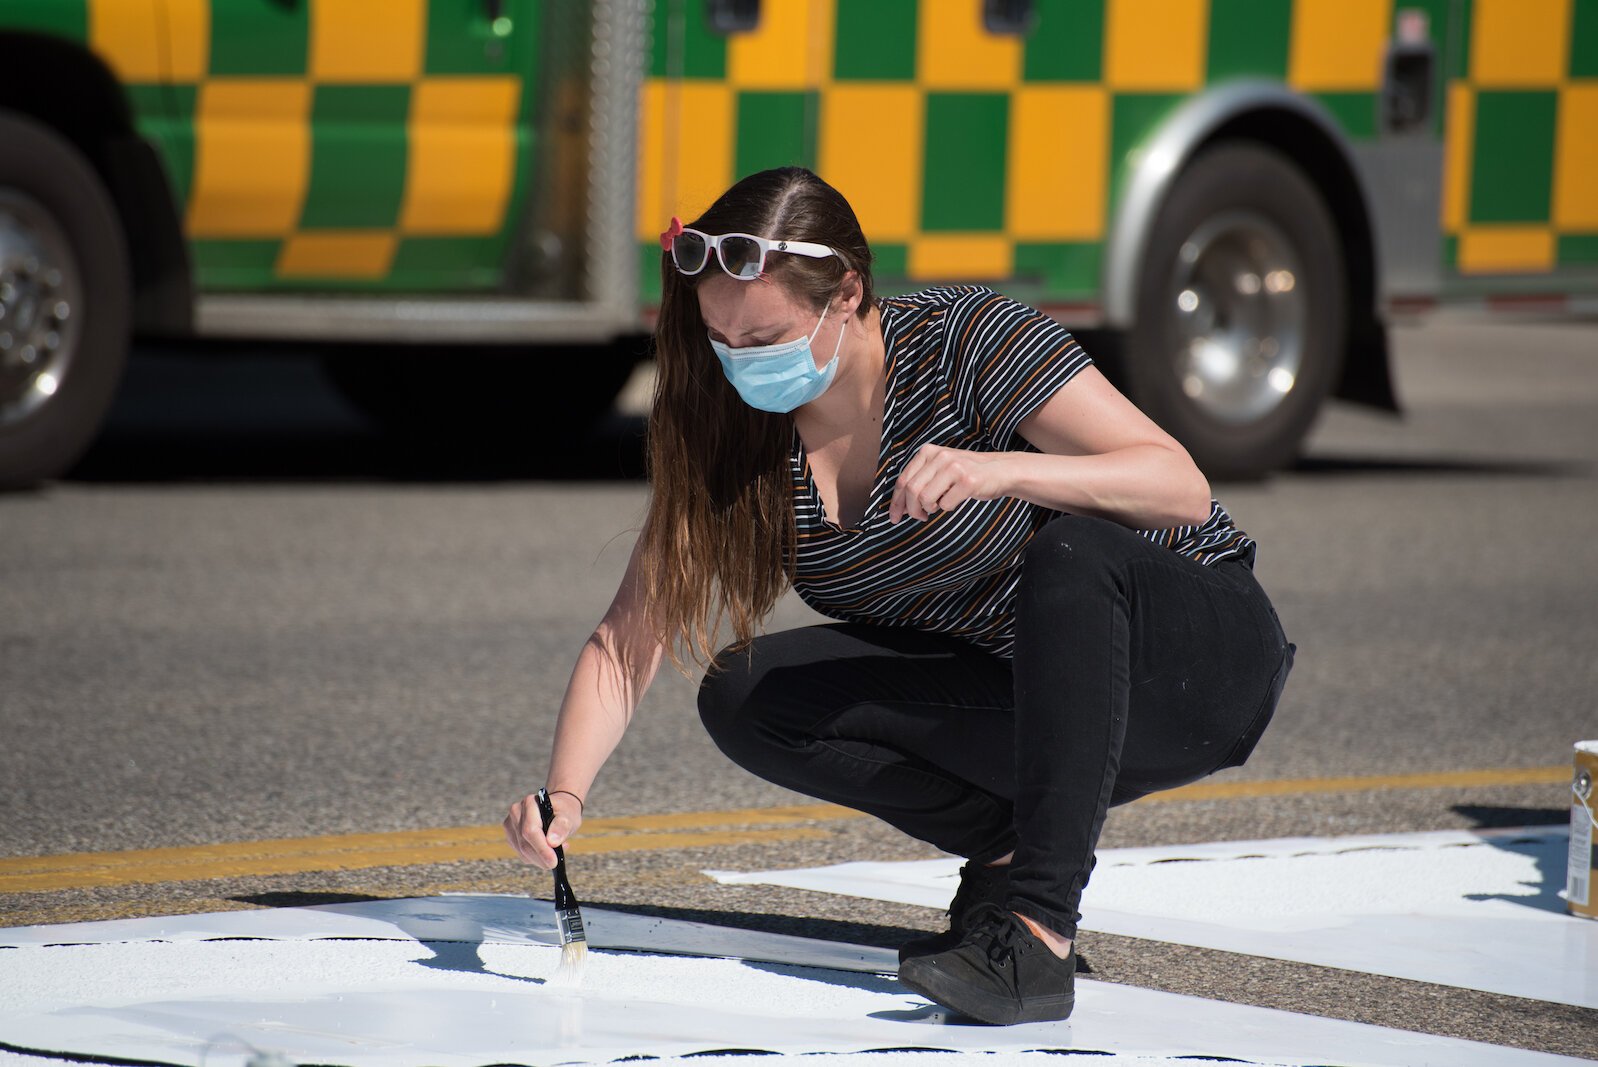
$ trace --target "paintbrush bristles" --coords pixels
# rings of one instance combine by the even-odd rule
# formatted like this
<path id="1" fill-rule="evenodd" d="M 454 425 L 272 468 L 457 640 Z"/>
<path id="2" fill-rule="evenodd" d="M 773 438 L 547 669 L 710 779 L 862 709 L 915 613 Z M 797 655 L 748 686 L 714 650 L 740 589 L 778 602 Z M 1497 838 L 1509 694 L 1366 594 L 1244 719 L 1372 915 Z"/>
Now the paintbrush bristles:
<path id="1" fill-rule="evenodd" d="M 587 956 L 587 946 L 585 941 L 578 940 L 567 943 L 562 947 L 560 963 L 550 984 L 560 987 L 574 987 L 581 984 Z"/>

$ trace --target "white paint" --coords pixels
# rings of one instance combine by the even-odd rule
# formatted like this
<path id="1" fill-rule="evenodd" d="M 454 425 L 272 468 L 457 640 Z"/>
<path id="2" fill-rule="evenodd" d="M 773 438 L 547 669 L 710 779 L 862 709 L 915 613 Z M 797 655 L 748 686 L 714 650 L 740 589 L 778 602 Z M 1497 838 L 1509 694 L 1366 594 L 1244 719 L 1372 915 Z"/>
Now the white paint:
<path id="1" fill-rule="evenodd" d="M 1198 1061 L 1188 1058 L 1122 1055 L 1088 1051 L 1077 1052 L 1063 1051 L 947 1052 L 902 1050 L 827 1054 L 824 1061 L 805 1061 L 820 1067 L 1194 1067 L 1211 1061 Z M 752 1067 L 752 1063 L 769 1064 L 775 1057 L 766 1056 L 752 1062 L 748 1054 L 707 1055 L 649 1059 L 644 1067 Z M 206 1067 L 229 1067 L 238 1063 L 251 1067 L 295 1067 L 287 1059 L 247 1063 L 248 1047 L 237 1043 L 220 1042 L 209 1055 Z M 12 1054 L 0 1050 L 0 1067 L 62 1067 L 60 1059 Z M 786 1067 L 797 1067 L 798 1061 Z"/>
<path id="2" fill-rule="evenodd" d="M 1194 1060 L 1169 1057 L 1115 1056 L 1106 1057 L 1099 1053 L 1019 1052 L 995 1053 L 909 1052 L 902 1051 L 830 1055 L 817 1067 L 1196 1067 Z M 646 1067 L 753 1067 L 746 1056 L 707 1056 L 653 1061 Z"/>
<path id="3" fill-rule="evenodd" d="M 825 1067 L 946 1067 L 984 1051 L 981 1065 L 1090 1063 L 1094 1067 L 1176 1067 L 1176 1057 L 1209 1056 L 1280 1065 L 1536 1067 L 1585 1061 L 1082 980 L 1070 1022 L 1003 1028 L 962 1025 L 895 983 L 892 951 L 585 908 L 591 948 L 582 988 L 566 992 L 547 985 L 560 959 L 551 905 L 517 896 L 463 895 L 0 930 L 0 1038 L 8 1045 L 58 1053 L 128 1057 L 172 1064 L 243 1065 L 249 1047 L 280 1053 L 291 1063 L 452 1065 L 594 1063 L 647 1054 L 666 1067 L 677 1057 L 731 1049 L 830 1054 Z M 1523 985 L 1536 968 L 1552 971 L 1563 989 L 1591 998 L 1598 952 L 1598 924 L 1565 916 L 1546 872 L 1562 871 L 1564 830 L 1297 839 L 1103 851 L 1085 907 L 1093 928 L 1386 973 L 1432 969 L 1398 975 L 1463 985 L 1484 981 L 1479 962 Z M 769 882 L 944 907 L 953 890 L 958 859 L 718 876 L 724 881 Z M 34 1067 L 57 1061 L 0 1052 L 0 1064 Z M 943 1053 L 859 1053 L 908 1047 L 950 1050 Z M 696 1056 L 679 1067 L 711 1067 L 720 1061 Z M 1083 1052 L 1040 1060 L 1040 1049 Z"/>
<path id="4" fill-rule="evenodd" d="M 1598 923 L 1566 915 L 1558 888 L 1563 885 L 1568 828 L 1380 835 L 1103 850 L 1081 907 L 1087 929 L 1309 963 L 1581 1006 L 1598 1007 Z M 723 882 L 773 884 L 944 908 L 957 884 L 958 859 L 907 863 L 847 864 L 824 868 L 739 874 L 707 871 Z"/>
<path id="5" fill-rule="evenodd" d="M 546 984 L 558 965 L 559 949 L 541 944 L 319 940 L 192 940 L 175 943 L 131 940 L 54 946 L 33 945 L 0 951 L 1 1039 L 14 1046 L 84 1055 L 112 1055 L 184 1064 L 241 1062 L 243 1043 L 298 1061 L 365 1066 L 426 1062 L 444 1067 L 478 1067 L 491 1063 L 596 1063 L 631 1055 L 681 1056 L 703 1051 L 755 1049 L 786 1053 L 843 1052 L 914 1047 L 967 1051 L 1100 1050 L 1131 1057 L 1224 1056 L 1271 1064 L 1403 1065 L 1446 1062 L 1455 1067 L 1543 1067 L 1580 1061 L 1089 981 L 1080 982 L 1077 1014 L 1069 1023 L 997 1028 L 956 1024 L 888 977 L 779 964 L 607 951 L 591 951 L 583 989 L 574 993 L 553 992 Z M 733 948 L 744 935 L 727 929 L 717 950 Z M 422 901 L 441 918 L 450 910 L 443 901 Z"/>
<path id="6" fill-rule="evenodd" d="M 340 938 L 523 945 L 560 945 L 551 903 L 513 895 L 455 894 L 444 896 L 304 907 L 225 912 L 0 929 L 0 947 L 101 943 L 115 941 L 188 942 L 240 937 L 297 940 Z M 895 951 L 768 933 L 732 930 L 706 924 L 656 918 L 595 908 L 582 909 L 589 948 L 619 948 L 685 955 L 721 956 L 875 973 L 893 974 L 898 966 Z"/>

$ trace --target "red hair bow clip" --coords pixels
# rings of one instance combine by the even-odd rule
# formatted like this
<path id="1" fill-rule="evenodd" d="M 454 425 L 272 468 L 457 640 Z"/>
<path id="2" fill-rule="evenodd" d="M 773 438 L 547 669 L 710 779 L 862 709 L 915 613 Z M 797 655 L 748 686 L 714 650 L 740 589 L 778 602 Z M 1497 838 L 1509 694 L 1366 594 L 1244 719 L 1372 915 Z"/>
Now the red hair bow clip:
<path id="1" fill-rule="evenodd" d="M 684 231 L 684 227 L 679 217 L 672 216 L 668 229 L 662 232 L 660 236 L 662 251 L 670 251 L 675 237 Z"/>

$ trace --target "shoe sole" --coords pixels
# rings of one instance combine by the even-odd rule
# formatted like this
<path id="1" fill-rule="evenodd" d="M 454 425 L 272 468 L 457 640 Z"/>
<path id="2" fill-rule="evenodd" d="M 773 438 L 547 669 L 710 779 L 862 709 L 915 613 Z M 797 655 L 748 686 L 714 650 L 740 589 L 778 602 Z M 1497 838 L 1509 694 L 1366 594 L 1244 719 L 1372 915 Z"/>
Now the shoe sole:
<path id="1" fill-rule="evenodd" d="M 945 971 L 929 966 L 917 966 L 921 959 L 917 957 L 907 961 L 900 969 L 899 980 L 901 985 L 963 1015 L 994 1025 L 1008 1025 L 1031 1022 L 1060 1021 L 1069 1017 L 1074 1008 L 1074 991 L 1055 995 L 1030 997 L 1020 1006 L 1011 1000 L 968 987 L 952 980 Z"/>

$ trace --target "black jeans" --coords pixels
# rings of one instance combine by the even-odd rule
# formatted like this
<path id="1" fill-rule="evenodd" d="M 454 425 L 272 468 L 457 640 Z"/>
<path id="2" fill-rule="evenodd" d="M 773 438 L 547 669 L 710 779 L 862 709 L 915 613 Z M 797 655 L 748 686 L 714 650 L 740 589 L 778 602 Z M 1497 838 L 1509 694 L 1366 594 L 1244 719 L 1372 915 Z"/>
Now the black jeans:
<path id="1" fill-rule="evenodd" d="M 1040 530 L 1026 549 L 1017 604 L 1017 639 L 1012 661 L 988 654 L 956 638 L 905 629 L 849 624 L 810 627 L 762 636 L 745 650 L 723 652 L 699 689 L 700 716 L 720 749 L 741 766 L 776 784 L 869 813 L 942 850 L 984 862 L 1013 851 L 1009 906 L 1064 936 L 1075 937 L 1080 899 L 1108 808 L 1245 762 L 1273 714 L 1295 653 L 1246 560 L 1202 566 L 1107 520 L 1063 515 Z"/>

